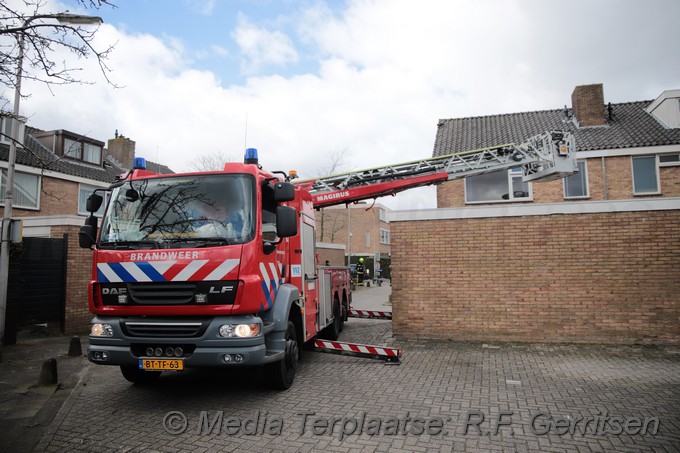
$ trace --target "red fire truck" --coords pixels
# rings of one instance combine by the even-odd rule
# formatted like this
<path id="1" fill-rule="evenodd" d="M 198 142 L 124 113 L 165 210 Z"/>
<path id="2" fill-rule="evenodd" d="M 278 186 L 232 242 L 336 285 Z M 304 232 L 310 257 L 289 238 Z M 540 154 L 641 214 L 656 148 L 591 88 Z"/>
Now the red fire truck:
<path id="1" fill-rule="evenodd" d="M 107 189 L 98 189 L 87 200 L 87 210 L 91 213 L 80 232 L 80 246 L 93 249 L 92 279 L 89 285 L 89 306 L 94 315 L 89 336 L 88 359 L 97 364 L 120 366 L 123 376 L 133 383 L 149 383 L 163 372 L 199 367 L 263 366 L 273 387 L 286 390 L 292 384 L 303 345 L 319 337 L 337 340 L 351 305 L 349 268 L 319 266 L 316 261 L 314 209 L 397 193 L 401 190 L 513 167 L 521 167 L 526 180 L 554 179 L 576 172 L 573 137 L 563 132 L 546 132 L 520 145 L 506 145 L 293 183 L 293 174 L 265 171 L 258 163 L 257 150 L 249 148 L 243 163 L 227 163 L 222 171 L 166 175 L 145 171 L 143 159 L 135 159 L 135 167 Z M 107 206 L 100 227 L 95 215 L 106 198 Z"/>

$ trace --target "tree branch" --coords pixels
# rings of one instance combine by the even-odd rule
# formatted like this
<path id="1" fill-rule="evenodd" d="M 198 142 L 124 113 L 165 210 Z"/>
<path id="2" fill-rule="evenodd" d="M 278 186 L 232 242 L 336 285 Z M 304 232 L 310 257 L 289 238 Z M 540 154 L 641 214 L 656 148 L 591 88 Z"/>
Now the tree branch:
<path id="1" fill-rule="evenodd" d="M 41 82 L 47 85 L 82 84 L 92 84 L 92 81 L 83 80 L 78 74 L 83 68 L 63 61 L 59 63 L 56 59 L 57 52 L 65 51 L 79 59 L 95 57 L 101 73 L 109 85 L 119 88 L 110 78 L 111 70 L 107 63 L 108 58 L 115 47 L 116 43 L 103 49 L 98 49 L 93 43 L 99 28 L 57 22 L 55 15 L 68 14 L 68 11 L 54 12 L 46 10 L 48 4 L 43 0 L 24 0 L 21 10 L 14 9 L 8 6 L 8 0 L 0 0 L 0 84 L 16 89 L 16 69 L 19 63 L 19 44 L 23 38 L 24 46 L 23 64 L 22 78 Z M 114 4 L 107 0 L 78 0 L 83 7 L 98 9 L 104 6 L 116 8 Z"/>

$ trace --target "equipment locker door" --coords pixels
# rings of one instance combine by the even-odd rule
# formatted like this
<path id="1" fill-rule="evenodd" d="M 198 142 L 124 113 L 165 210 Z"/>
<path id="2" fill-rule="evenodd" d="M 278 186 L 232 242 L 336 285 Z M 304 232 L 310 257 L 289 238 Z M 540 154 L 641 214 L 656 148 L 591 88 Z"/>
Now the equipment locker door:
<path id="1" fill-rule="evenodd" d="M 305 222 L 306 218 L 302 215 L 301 230 L 302 258 L 302 267 L 304 302 L 305 312 L 306 336 L 306 340 L 316 335 L 318 328 L 317 321 L 318 303 L 317 292 L 318 288 L 317 281 L 318 277 L 317 272 L 315 242 L 316 242 L 314 226 Z"/>

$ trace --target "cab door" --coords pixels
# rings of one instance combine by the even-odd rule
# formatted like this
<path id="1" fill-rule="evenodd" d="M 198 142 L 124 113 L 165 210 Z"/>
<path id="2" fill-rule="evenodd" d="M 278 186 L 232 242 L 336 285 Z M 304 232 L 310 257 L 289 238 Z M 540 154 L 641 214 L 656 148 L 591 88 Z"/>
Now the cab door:
<path id="1" fill-rule="evenodd" d="M 312 338 L 318 331 L 317 317 L 318 309 L 318 278 L 316 260 L 316 248 L 315 227 L 305 215 L 301 215 L 301 230 L 302 262 L 302 278 L 304 305 L 304 312 L 306 328 L 306 336 L 305 340 Z"/>

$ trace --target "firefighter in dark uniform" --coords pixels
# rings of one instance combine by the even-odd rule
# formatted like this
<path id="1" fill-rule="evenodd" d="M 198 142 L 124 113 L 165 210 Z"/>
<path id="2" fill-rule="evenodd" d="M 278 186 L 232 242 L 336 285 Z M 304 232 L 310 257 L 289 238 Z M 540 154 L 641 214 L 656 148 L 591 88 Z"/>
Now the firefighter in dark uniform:
<path id="1" fill-rule="evenodd" d="M 365 272 L 364 259 L 360 258 L 358 263 L 356 267 L 357 275 L 358 285 L 363 286 Z"/>

